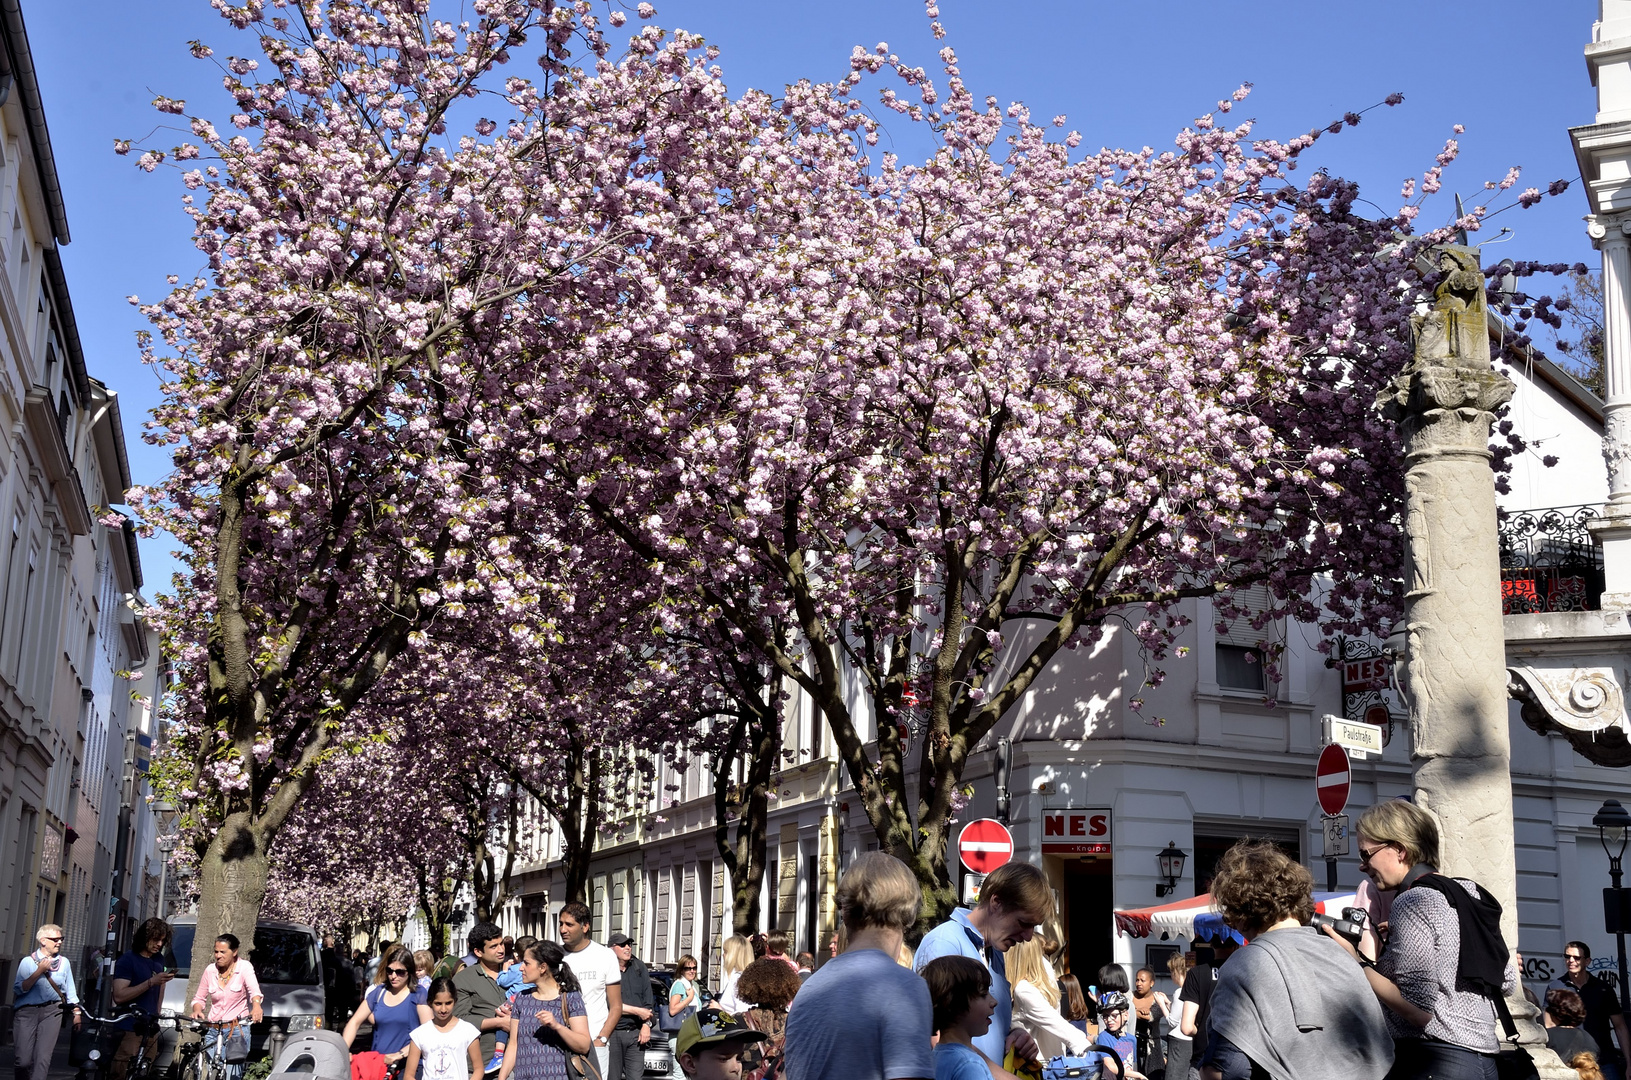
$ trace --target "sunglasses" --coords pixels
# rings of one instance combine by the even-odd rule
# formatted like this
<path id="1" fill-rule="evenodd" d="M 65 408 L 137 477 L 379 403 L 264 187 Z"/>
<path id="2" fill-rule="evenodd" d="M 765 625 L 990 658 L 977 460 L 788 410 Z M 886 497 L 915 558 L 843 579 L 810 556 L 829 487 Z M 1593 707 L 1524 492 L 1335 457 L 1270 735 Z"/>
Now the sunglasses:
<path id="1" fill-rule="evenodd" d="M 1392 846 L 1391 843 L 1376 846 L 1368 850 L 1362 846 L 1358 847 L 1359 862 L 1361 866 L 1369 865 L 1372 859 L 1380 852 Z"/>
<path id="2" fill-rule="evenodd" d="M 387 969 L 388 975 L 393 975 L 406 977 L 409 973 L 406 969 L 398 967 L 391 967 Z"/>
<path id="3" fill-rule="evenodd" d="M 52 942 L 60 942 L 64 939 L 60 936 L 49 936 L 42 939 L 43 941 Z"/>

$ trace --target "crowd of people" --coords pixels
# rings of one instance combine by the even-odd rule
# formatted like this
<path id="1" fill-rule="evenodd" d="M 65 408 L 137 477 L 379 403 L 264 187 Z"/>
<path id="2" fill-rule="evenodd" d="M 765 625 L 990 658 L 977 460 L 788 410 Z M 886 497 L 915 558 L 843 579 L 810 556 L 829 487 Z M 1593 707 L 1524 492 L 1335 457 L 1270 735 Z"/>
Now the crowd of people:
<path id="1" fill-rule="evenodd" d="M 1210 894 L 1235 937 L 1214 947 L 1201 963 L 1181 953 L 1168 965 L 1176 993 L 1158 991 L 1154 971 L 1140 969 L 1129 984 L 1122 966 L 1110 964 L 1093 974 L 1088 993 L 1069 968 L 1065 946 L 1041 933 L 1054 917 L 1052 891 L 1039 867 L 1010 863 L 984 879 L 978 902 L 929 932 L 912 955 L 903 942 L 919 915 L 920 888 L 905 865 L 879 852 L 862 857 L 841 880 L 837 899 L 849 945 L 804 984 L 787 1017 L 781 1055 L 787 1080 L 1006 1080 L 1039 1076 L 1123 1077 L 1132 1080 L 1482 1080 L 1536 1074 L 1506 1002 L 1522 990 L 1518 964 L 1503 942 L 1500 904 L 1473 879 L 1438 873 L 1439 837 L 1433 817 L 1405 800 L 1394 800 L 1369 808 L 1357 823 L 1367 934 L 1350 926 L 1314 925 L 1313 879 L 1308 870 L 1271 843 L 1242 841 L 1222 857 Z M 1587 974 L 1590 948 L 1570 941 L 1564 953 L 1568 974 L 1540 1000 L 1549 1046 L 1585 1080 L 1624 1080 L 1625 1022 L 1614 987 Z"/>
<path id="2" fill-rule="evenodd" d="M 1308 870 L 1271 843 L 1243 841 L 1223 855 L 1211 884 L 1212 897 L 1235 936 L 1200 958 L 1180 953 L 1168 965 L 1175 993 L 1159 991 L 1154 971 L 1110 964 L 1089 975 L 1070 972 L 1067 947 L 1044 929 L 1056 923 L 1052 888 L 1040 867 L 1012 862 L 985 878 L 976 905 L 959 909 L 911 948 L 905 939 L 922 910 L 920 885 L 907 866 L 883 852 L 860 856 L 838 883 L 839 930 L 819 971 L 810 952 L 791 954 L 786 934 L 732 935 L 722 943 L 717 994 L 708 991 L 696 956 L 683 955 L 663 979 L 654 979 L 625 934 L 594 941 L 588 906 L 569 902 L 558 915 L 559 941 L 507 937 L 490 922 L 469 931 L 464 955 L 441 958 L 388 942 L 374 958 L 342 956 L 327 938 L 322 956 L 331 998 L 355 983 L 342 1035 L 349 1048 L 368 1027 L 378 1075 L 440 1080 L 640 1080 L 655 1032 L 665 1035 L 675 1075 L 710 1080 L 1022 1080 L 1063 1076 L 1128 1080 L 1486 1080 L 1525 1075 L 1507 1000 L 1521 991 L 1544 1010 L 1548 1044 L 1585 1080 L 1625 1080 L 1626 1024 L 1613 985 L 1589 975 L 1590 948 L 1578 941 L 1565 947 L 1566 975 L 1540 999 L 1521 986 L 1518 961 L 1503 944 L 1500 904 L 1473 879 L 1440 874 L 1438 830 L 1431 816 L 1405 800 L 1371 806 L 1357 822 L 1363 928 L 1313 924 L 1313 880 Z M 63 1021 L 83 1022 L 73 971 L 61 953 L 62 930 L 47 924 L 17 968 L 14 986 L 17 1080 L 43 1080 Z M 112 1080 L 123 1080 L 132 1057 L 155 1036 L 140 1018 L 156 1015 L 172 971 L 162 961 L 171 928 L 157 918 L 143 923 L 113 968 L 112 999 L 130 1011 L 108 1069 Z M 235 936 L 221 934 L 191 1002 L 193 1017 L 213 1021 L 209 1044 L 262 1019 L 260 985 Z"/>

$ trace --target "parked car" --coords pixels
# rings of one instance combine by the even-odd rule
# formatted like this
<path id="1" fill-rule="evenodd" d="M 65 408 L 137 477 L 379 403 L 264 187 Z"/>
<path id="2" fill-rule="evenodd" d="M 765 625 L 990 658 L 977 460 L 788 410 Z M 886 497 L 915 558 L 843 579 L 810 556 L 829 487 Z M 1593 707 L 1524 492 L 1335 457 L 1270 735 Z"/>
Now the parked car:
<path id="1" fill-rule="evenodd" d="M 313 928 L 296 923 L 267 921 L 256 923 L 253 951 L 245 956 L 253 964 L 264 999 L 262 1003 L 263 1022 L 251 1028 L 251 1056 L 260 1056 L 273 1036 L 279 1045 L 288 1035 L 325 1026 L 325 996 L 319 952 L 321 939 Z M 161 1008 L 191 1014 L 191 1001 L 187 995 L 197 918 L 185 916 L 170 919 L 174 935 L 164 954 L 165 963 L 172 966 L 178 977 L 167 985 Z"/>
<path id="2" fill-rule="evenodd" d="M 651 1032 L 651 1038 L 644 1052 L 643 1080 L 677 1080 L 677 1074 L 673 1069 L 673 1058 L 669 1034 L 661 1030 L 654 1021 Z M 669 996 L 669 988 L 675 976 L 673 972 L 652 967 L 649 971 L 654 1000 L 658 1009 L 666 1008 Z"/>

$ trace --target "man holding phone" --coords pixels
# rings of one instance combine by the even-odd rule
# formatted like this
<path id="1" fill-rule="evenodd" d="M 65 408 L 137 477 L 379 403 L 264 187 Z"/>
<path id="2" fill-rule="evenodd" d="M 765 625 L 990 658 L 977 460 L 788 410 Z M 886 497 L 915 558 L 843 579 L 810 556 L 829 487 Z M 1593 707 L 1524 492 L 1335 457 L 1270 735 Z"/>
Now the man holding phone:
<path id="1" fill-rule="evenodd" d="M 37 948 L 19 962 L 14 982 L 13 1040 L 15 1044 L 15 1067 L 18 1080 L 46 1080 L 62 1022 L 64 1004 L 72 1007 L 73 1023 L 76 1028 L 82 1023 L 79 1002 L 71 968 L 67 958 L 60 955 L 64 932 L 57 924 L 46 924 L 37 931 Z"/>
<path id="2" fill-rule="evenodd" d="M 162 954 L 172 935 L 171 927 L 161 919 L 149 918 L 138 927 L 132 941 L 132 947 L 116 961 L 113 972 L 112 999 L 115 1007 L 127 1007 L 133 1015 L 122 1018 L 116 1026 L 124 1032 L 110 1067 L 110 1080 L 124 1080 L 137 1047 L 145 1043 L 147 1061 L 155 1062 L 158 1051 L 158 1026 L 153 1021 L 160 1011 L 165 987 L 176 975 L 167 969 Z"/>

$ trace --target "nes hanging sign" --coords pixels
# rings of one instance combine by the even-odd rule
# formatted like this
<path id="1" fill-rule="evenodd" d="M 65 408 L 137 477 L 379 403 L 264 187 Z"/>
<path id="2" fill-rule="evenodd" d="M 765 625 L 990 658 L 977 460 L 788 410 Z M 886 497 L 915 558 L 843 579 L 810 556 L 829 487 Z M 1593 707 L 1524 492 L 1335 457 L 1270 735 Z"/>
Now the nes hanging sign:
<path id="1" fill-rule="evenodd" d="M 1348 695 L 1370 691 L 1378 691 L 1388 689 L 1391 671 L 1391 662 L 1386 655 L 1346 660 L 1341 663 L 1343 694 Z"/>
<path id="2" fill-rule="evenodd" d="M 1042 850 L 1043 854 L 1108 855 L 1112 853 L 1110 808 L 1097 809 L 1045 809 L 1042 813 Z"/>

